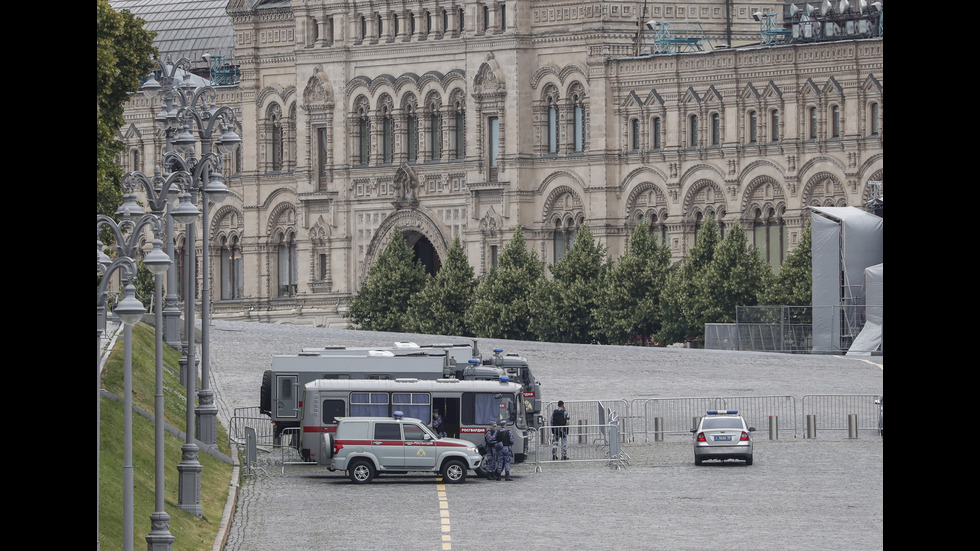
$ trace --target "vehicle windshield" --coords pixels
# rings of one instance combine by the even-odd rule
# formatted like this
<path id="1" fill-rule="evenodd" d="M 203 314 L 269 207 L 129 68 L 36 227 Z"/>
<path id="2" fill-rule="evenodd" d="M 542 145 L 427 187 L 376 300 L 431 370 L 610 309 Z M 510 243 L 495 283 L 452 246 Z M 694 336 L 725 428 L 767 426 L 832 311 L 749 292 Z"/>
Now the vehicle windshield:
<path id="1" fill-rule="evenodd" d="M 524 407 L 522 394 L 502 394 L 485 394 L 477 397 L 477 415 L 476 420 L 477 424 L 486 425 L 496 422 L 506 421 L 509 425 L 515 425 L 520 428 L 525 428 L 523 411 Z M 521 405 L 520 416 L 518 408 L 519 403 Z"/>
<path id="2" fill-rule="evenodd" d="M 742 429 L 743 425 L 742 420 L 738 418 L 707 418 L 703 420 L 702 429 Z"/>

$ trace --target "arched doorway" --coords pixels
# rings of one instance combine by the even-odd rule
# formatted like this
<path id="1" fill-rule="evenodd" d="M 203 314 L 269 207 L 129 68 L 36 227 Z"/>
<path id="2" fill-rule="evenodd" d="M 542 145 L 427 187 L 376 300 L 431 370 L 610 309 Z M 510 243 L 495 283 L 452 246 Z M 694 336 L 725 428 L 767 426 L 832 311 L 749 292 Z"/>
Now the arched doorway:
<path id="1" fill-rule="evenodd" d="M 412 230 L 403 231 L 403 235 L 409 248 L 413 250 L 416 259 L 420 260 L 425 268 L 427 275 L 435 276 L 441 266 L 441 260 L 435 248 L 429 239 L 420 232 Z"/>

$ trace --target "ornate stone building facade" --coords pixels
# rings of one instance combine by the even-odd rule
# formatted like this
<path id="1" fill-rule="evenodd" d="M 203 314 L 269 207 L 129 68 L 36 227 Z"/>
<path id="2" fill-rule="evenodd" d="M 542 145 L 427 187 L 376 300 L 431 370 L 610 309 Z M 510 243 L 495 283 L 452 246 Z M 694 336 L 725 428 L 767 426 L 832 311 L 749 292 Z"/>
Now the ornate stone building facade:
<path id="1" fill-rule="evenodd" d="M 522 0 L 410 0 L 350 2 L 335 0 L 231 0 L 226 7 L 236 34 L 234 58 L 241 70 L 240 86 L 222 88 L 219 102 L 238 108 L 243 148 L 224 170 L 232 195 L 210 212 L 214 315 L 249 315 L 265 319 L 309 317 L 309 323 L 323 323 L 346 303 L 394 232 L 401 232 L 432 272 L 457 235 L 478 275 L 486 274 L 518 225 L 538 256 L 550 264 L 561 256 L 583 224 L 618 258 L 635 224 L 649 224 L 678 260 L 693 245 L 697 228 L 712 214 L 723 231 L 739 223 L 775 268 L 799 240 L 810 205 L 864 206 L 869 181 L 883 181 L 883 37 L 761 45 L 755 11 L 783 13 L 782 3 L 705 0 L 685 2 Z M 130 126 L 122 131 L 149 170 L 162 149 L 162 132 L 151 127 L 157 105 L 136 95 L 130 110 Z M 702 51 L 649 54 L 650 33 L 637 34 L 640 20 L 669 21 L 703 33 Z"/>

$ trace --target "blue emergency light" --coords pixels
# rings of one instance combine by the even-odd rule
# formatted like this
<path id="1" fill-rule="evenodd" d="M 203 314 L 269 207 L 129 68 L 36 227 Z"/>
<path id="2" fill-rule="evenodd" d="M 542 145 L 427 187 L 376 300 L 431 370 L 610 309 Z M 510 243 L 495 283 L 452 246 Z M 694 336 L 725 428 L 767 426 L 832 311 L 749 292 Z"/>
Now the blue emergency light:
<path id="1" fill-rule="evenodd" d="M 707 413 L 708 415 L 729 414 L 738 414 L 738 410 L 728 410 L 724 411 L 714 410 L 708 410 Z"/>
<path id="2" fill-rule="evenodd" d="M 396 411 L 393 413 L 393 417 L 396 419 L 401 419 L 404 415 L 402 411 Z"/>

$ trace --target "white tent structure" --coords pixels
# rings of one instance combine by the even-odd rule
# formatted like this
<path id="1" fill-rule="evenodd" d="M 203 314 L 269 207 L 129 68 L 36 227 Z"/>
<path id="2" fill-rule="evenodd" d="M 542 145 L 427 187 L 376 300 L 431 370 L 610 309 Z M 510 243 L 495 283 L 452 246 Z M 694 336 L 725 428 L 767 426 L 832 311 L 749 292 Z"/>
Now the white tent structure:
<path id="1" fill-rule="evenodd" d="M 883 218 L 854 207 L 810 207 L 811 221 L 813 296 L 813 353 L 837 353 L 854 349 L 854 353 L 882 352 L 883 302 L 882 264 L 883 260 Z M 869 275 L 865 273 L 874 266 Z"/>
<path id="2" fill-rule="evenodd" d="M 870 355 L 876 352 L 883 352 L 883 264 L 879 264 L 865 269 L 865 277 L 864 281 L 866 306 L 867 312 L 865 325 L 859 334 L 855 338 L 847 352 L 847 355 Z"/>

